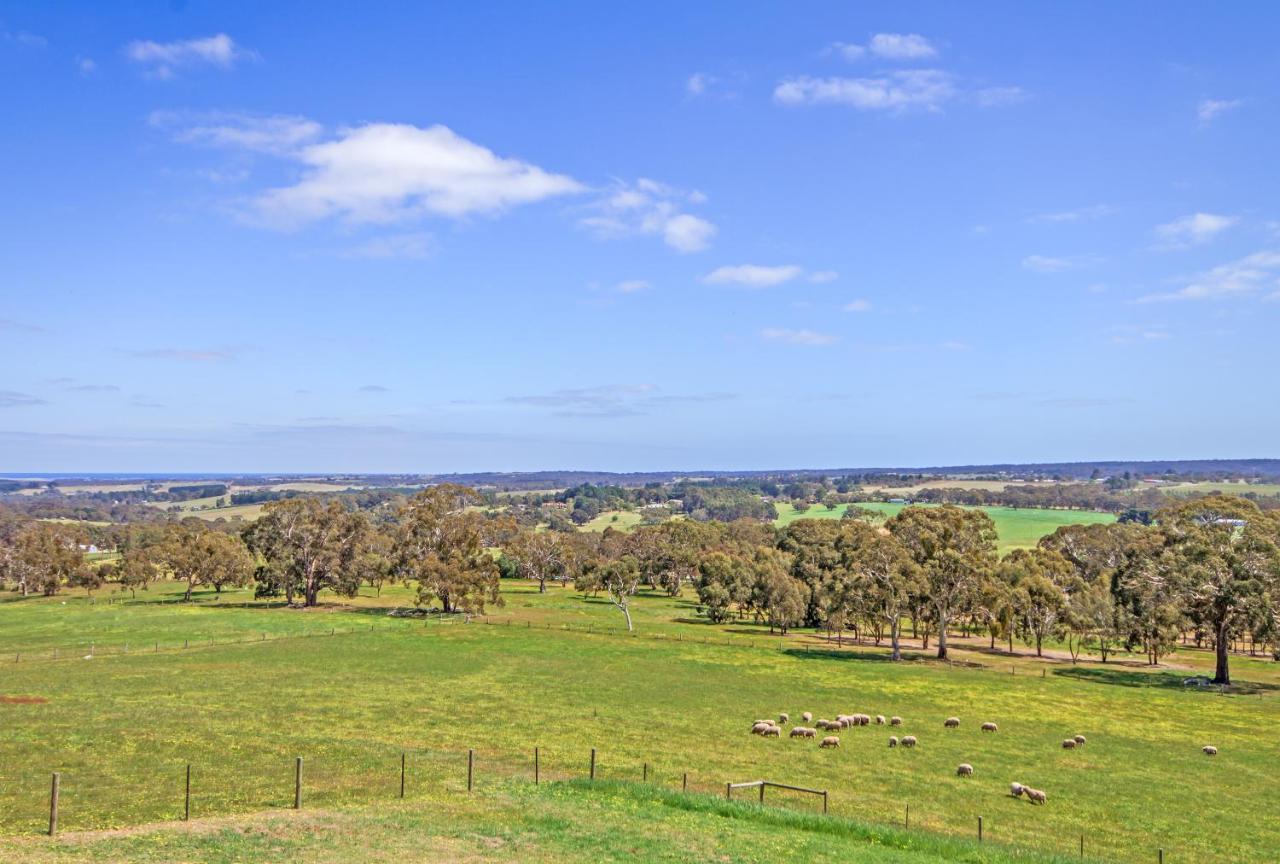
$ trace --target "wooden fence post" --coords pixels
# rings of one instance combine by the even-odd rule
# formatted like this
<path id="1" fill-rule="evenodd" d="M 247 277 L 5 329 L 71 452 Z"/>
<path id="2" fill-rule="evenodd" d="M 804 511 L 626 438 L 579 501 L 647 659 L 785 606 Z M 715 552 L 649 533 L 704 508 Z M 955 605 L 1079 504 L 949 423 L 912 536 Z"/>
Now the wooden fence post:
<path id="1" fill-rule="evenodd" d="M 1158 860 L 1159 864 L 1163 864 L 1164 860 L 1164 851 L 1161 847 L 1158 851 Z"/>
<path id="2" fill-rule="evenodd" d="M 467 778 L 467 791 L 470 792 L 473 790 L 474 771 L 474 749 L 468 749 L 468 755 Z"/>
<path id="3" fill-rule="evenodd" d="M 904 828 L 909 830 L 910 824 L 910 808 L 908 803 L 906 807 L 904 826 Z"/>
<path id="4" fill-rule="evenodd" d="M 688 771 L 683 773 L 682 787 L 682 791 L 687 793 L 688 787 Z"/>
<path id="5" fill-rule="evenodd" d="M 302 775 L 303 757 L 296 757 L 295 768 L 295 784 L 294 809 L 300 809 L 302 800 Z"/>
<path id="6" fill-rule="evenodd" d="M 185 778 L 184 809 L 183 821 L 189 821 L 190 815 L 191 781 L 191 766 L 189 762 L 186 767 Z"/>
<path id="7" fill-rule="evenodd" d="M 540 781 L 540 747 L 534 747 L 534 777 L 535 785 L 538 785 Z"/>
<path id="8" fill-rule="evenodd" d="M 54 772 L 52 775 L 52 780 L 50 802 L 49 826 L 48 831 L 49 836 L 53 836 L 57 833 L 60 784 L 60 773 Z"/>
<path id="9" fill-rule="evenodd" d="M 982 815 L 977 817 L 978 823 L 978 841 L 981 842 L 983 841 L 983 819 Z"/>
<path id="10" fill-rule="evenodd" d="M 726 782 L 725 787 L 726 799 L 731 799 L 732 784 L 730 782 Z"/>
<path id="11" fill-rule="evenodd" d="M 406 753 L 402 751 L 401 759 L 400 786 L 399 798 L 405 798 L 406 776 L 406 762 L 407 760 Z"/>
<path id="12" fill-rule="evenodd" d="M 825 789 L 823 792 L 823 812 L 825 816 L 828 812 L 828 793 Z"/>
<path id="13" fill-rule="evenodd" d="M 590 759 L 589 779 L 594 782 L 596 775 L 596 748 L 591 748 Z"/>
<path id="14" fill-rule="evenodd" d="M 643 775 L 642 782 L 648 783 L 648 764 L 646 761 L 643 765 Z"/>
<path id="15" fill-rule="evenodd" d="M 762 806 L 764 804 L 765 792 L 765 784 L 762 782 L 759 788 L 759 802 Z"/>
<path id="16" fill-rule="evenodd" d="M 1080 836 L 1079 848 L 1080 852 L 1080 856 L 1083 860 L 1084 854 L 1084 833 L 1082 832 Z"/>

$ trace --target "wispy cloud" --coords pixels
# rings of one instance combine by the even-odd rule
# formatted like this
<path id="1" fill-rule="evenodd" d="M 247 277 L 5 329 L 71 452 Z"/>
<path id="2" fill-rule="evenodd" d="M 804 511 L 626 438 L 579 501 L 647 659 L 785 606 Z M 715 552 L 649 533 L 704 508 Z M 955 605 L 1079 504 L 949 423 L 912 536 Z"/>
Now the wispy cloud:
<path id="1" fill-rule="evenodd" d="M 804 273 L 804 269 L 796 265 L 767 266 L 751 264 L 721 266 L 705 275 L 702 281 L 707 284 L 720 285 L 736 285 L 751 288 L 764 288 L 778 285 L 794 280 Z"/>
<path id="2" fill-rule="evenodd" d="M 828 50 L 849 61 L 858 61 L 870 56 L 888 60 L 918 60 L 936 57 L 939 51 L 929 40 L 918 34 L 878 33 L 871 36 L 866 45 L 843 42 L 834 42 Z"/>
<path id="3" fill-rule="evenodd" d="M 389 388 L 376 384 L 367 384 L 358 388 L 359 392 L 370 394 L 382 394 L 390 392 Z"/>
<path id="4" fill-rule="evenodd" d="M 1070 258 L 1035 255 L 1029 255 L 1022 259 L 1021 266 L 1025 269 L 1041 273 L 1055 273 L 1069 269 L 1074 265 Z"/>
<path id="5" fill-rule="evenodd" d="M 824 284 L 836 281 L 839 277 L 839 273 L 834 270 L 821 270 L 810 272 L 807 277 L 807 280 L 812 283 L 819 284 Z"/>
<path id="6" fill-rule="evenodd" d="M 1030 217 L 1029 221 L 1045 223 L 1066 223 L 1092 221 L 1110 215 L 1115 212 L 1114 208 L 1106 204 L 1097 204 L 1069 210 L 1046 212 Z"/>
<path id="7" fill-rule="evenodd" d="M 708 90 L 717 80 L 715 77 L 699 72 L 690 75 L 686 81 L 685 91 L 691 97 L 696 97 L 704 95 Z"/>
<path id="8" fill-rule="evenodd" d="M 412 232 L 375 237 L 357 245 L 344 249 L 339 253 L 340 257 L 355 259 L 426 259 L 433 251 L 434 241 L 431 234 L 422 232 Z"/>
<path id="9" fill-rule="evenodd" d="M 8 318 L 0 318 L 0 331 L 27 333 L 34 333 L 43 332 L 44 328 L 39 326 Z"/>
<path id="10" fill-rule="evenodd" d="M 135 40 L 124 47 L 125 57 L 145 67 L 150 75 L 162 79 L 172 78 L 179 68 L 202 65 L 230 68 L 239 60 L 253 54 L 238 46 L 232 38 L 223 32 L 212 36 L 167 42 L 159 42 L 148 40 Z"/>
<path id="11" fill-rule="evenodd" d="M 688 192 L 646 177 L 632 182 L 617 181 L 590 206 L 591 214 L 580 219 L 579 223 L 600 238 L 614 238 L 639 235 L 658 235 L 670 247 L 681 253 L 690 253 L 705 250 L 718 230 L 709 220 L 685 212 L 688 207 L 705 203 L 705 196 L 696 191 Z"/>
<path id="12" fill-rule="evenodd" d="M 7 408 L 33 406 L 48 404 L 44 399 L 31 395 L 15 391 L 7 390 L 0 390 L 0 408 Z"/>
<path id="13" fill-rule="evenodd" d="M 1177 291 L 1150 294 L 1138 299 L 1140 303 L 1193 300 L 1215 300 L 1251 296 L 1280 288 L 1280 251 L 1268 250 L 1255 253 L 1200 273 L 1188 284 Z"/>
<path id="14" fill-rule="evenodd" d="M 861 313 L 870 311 L 872 305 L 869 300 L 858 298 L 846 304 L 842 307 L 844 312 Z"/>
<path id="15" fill-rule="evenodd" d="M 761 338 L 768 342 L 814 347 L 830 345 L 839 340 L 837 336 L 806 329 L 767 328 L 760 331 Z"/>
<path id="16" fill-rule="evenodd" d="M 318 122 L 296 115 L 281 115 L 259 116 L 226 112 L 191 113 L 167 111 L 153 111 L 148 119 L 150 126 L 169 132 L 174 141 L 185 143 L 279 155 L 297 154 L 302 147 L 318 140 L 325 130 Z"/>
<path id="17" fill-rule="evenodd" d="M 40 35 L 24 30 L 12 31 L 0 30 L 0 40 L 12 43 L 27 48 L 44 48 L 48 46 L 48 39 Z"/>
<path id="18" fill-rule="evenodd" d="M 157 348 L 153 349 L 131 350 L 124 352 L 130 356 L 141 359 L 149 359 L 192 362 L 220 362 L 232 359 L 233 355 L 230 351 L 177 348 Z"/>
<path id="19" fill-rule="evenodd" d="M 115 393 L 120 392 L 121 388 L 119 386 L 111 384 L 80 384 L 67 387 L 66 389 L 72 392 L 91 393 Z"/>
<path id="20" fill-rule="evenodd" d="M 1171 335 L 1167 328 L 1158 324 L 1140 324 L 1136 325 L 1114 325 L 1109 330 L 1111 342 L 1118 345 L 1125 345 L 1148 342 L 1160 342 L 1170 339 Z"/>
<path id="21" fill-rule="evenodd" d="M 1207 125 L 1220 115 L 1233 111 L 1245 104 L 1245 99 L 1205 99 L 1197 104 L 1197 115 L 1201 125 Z"/>
<path id="22" fill-rule="evenodd" d="M 637 280 L 627 280 L 620 282 L 613 286 L 616 292 L 624 294 L 630 294 L 645 291 L 651 288 L 651 284 L 645 280 L 635 279 Z"/>
<path id="23" fill-rule="evenodd" d="M 1159 241 L 1160 248 L 1176 249 L 1204 243 L 1238 223 L 1238 217 L 1198 212 L 1158 226 L 1153 230 Z"/>
<path id="24" fill-rule="evenodd" d="M 774 90 L 774 101 L 784 105 L 843 105 L 866 111 L 902 111 L 912 109 L 937 110 L 958 94 L 954 76 L 947 72 L 935 69 L 896 70 L 881 76 L 858 78 L 838 77 L 816 78 L 808 76 L 799 76 L 783 80 Z"/>
<path id="25" fill-rule="evenodd" d="M 727 401 L 737 398 L 736 393 L 716 392 L 685 394 L 661 394 L 653 384 L 638 384 L 628 385 L 615 384 L 591 387 L 558 389 L 548 393 L 505 397 L 503 403 L 551 409 L 552 416 L 588 418 L 612 418 L 645 415 L 660 407 L 682 404 L 700 404 Z"/>

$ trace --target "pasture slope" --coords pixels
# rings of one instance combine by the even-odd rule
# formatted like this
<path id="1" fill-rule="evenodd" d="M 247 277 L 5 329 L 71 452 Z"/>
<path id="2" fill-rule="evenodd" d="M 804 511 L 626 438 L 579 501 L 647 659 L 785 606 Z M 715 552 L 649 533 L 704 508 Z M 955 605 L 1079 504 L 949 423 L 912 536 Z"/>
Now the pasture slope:
<path id="1" fill-rule="evenodd" d="M 749 622 L 707 625 L 691 599 L 644 595 L 635 600 L 636 636 L 621 631 L 621 616 L 606 600 L 517 582 L 504 585 L 505 606 L 471 623 L 390 616 L 411 599 L 402 587 L 308 611 L 281 609 L 241 592 L 179 604 L 177 585 L 157 585 L 134 601 L 89 603 L 83 596 L 0 600 L 0 648 L 8 657 L 0 677 L 0 861 L 660 860 L 939 862 L 1045 861 L 1077 856 L 1081 833 L 1089 859 L 1145 863 L 1163 846 L 1168 862 L 1259 860 L 1280 845 L 1280 826 L 1262 815 L 1280 806 L 1280 743 L 1270 732 L 1280 717 L 1280 675 L 1271 661 L 1235 659 L 1243 693 L 1223 695 L 1184 688 L 1181 681 L 1211 660 L 1195 650 L 1173 655 L 1175 667 L 1151 672 L 1124 656 L 1109 664 L 1071 664 L 989 652 L 982 641 L 958 639 L 954 665 L 913 658 L 894 665 L 873 645 L 835 647 L 819 634 L 795 631 L 783 640 Z M 920 746 L 890 751 L 884 726 L 844 730 L 840 750 L 821 751 L 811 742 L 761 739 L 745 731 L 755 718 L 808 710 L 827 718 L 839 713 L 900 714 Z M 781 792 L 765 806 L 717 801 L 725 782 L 762 778 L 830 790 L 831 818 L 815 815 L 813 802 Z M 61 838 L 45 839 L 50 772 L 62 772 Z M 1048 791 L 1049 804 L 1038 808 L 1007 794 L 1013 779 Z M 192 824 L 180 826 L 185 765 L 193 765 Z M 304 757 L 304 809 L 290 813 L 296 756 Z M 467 749 L 476 750 L 476 789 L 466 793 Z M 1089 736 L 1086 748 L 1065 752 L 1059 741 L 1077 732 Z M 584 783 L 591 747 L 598 749 L 598 781 Z M 530 784 L 534 747 L 540 748 L 541 787 Z M 399 799 L 401 754 L 406 760 L 406 798 Z M 977 817 L 984 818 L 986 843 L 973 842 Z M 974 764 L 974 778 L 955 777 L 959 762 Z M 997 735 L 978 732 L 984 719 L 1000 723 Z M 944 730 L 942 719 L 960 715 L 959 730 Z M 1199 752 L 1209 742 L 1221 748 L 1215 759 Z M 678 791 L 687 771 L 693 796 Z M 910 805 L 911 830 L 899 828 Z"/>

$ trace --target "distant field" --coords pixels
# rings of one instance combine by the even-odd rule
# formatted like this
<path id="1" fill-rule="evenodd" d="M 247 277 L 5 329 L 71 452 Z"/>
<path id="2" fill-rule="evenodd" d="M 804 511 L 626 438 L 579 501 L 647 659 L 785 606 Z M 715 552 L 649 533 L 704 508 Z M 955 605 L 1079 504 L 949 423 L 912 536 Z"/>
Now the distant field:
<path id="1" fill-rule="evenodd" d="M 1256 483 L 1252 484 L 1236 482 L 1198 482 L 1196 483 L 1185 483 L 1157 486 L 1159 490 L 1167 494 L 1193 494 L 1222 493 L 1240 495 L 1251 493 L 1264 496 L 1275 496 L 1280 495 L 1280 483 Z"/>
<path id="2" fill-rule="evenodd" d="M 981 507 L 995 522 L 998 538 L 998 549 L 1002 553 L 1010 549 L 1032 547 L 1043 537 L 1064 525 L 1106 523 L 1115 522 L 1115 514 L 1089 511 L 1029 508 Z M 840 519 L 849 505 L 839 505 L 834 511 L 817 504 L 802 514 L 797 512 L 791 504 L 775 504 L 779 514 L 776 524 L 783 526 L 802 518 Z M 886 518 L 897 514 L 907 505 L 875 502 L 866 502 L 855 506 L 879 512 Z"/>
<path id="3" fill-rule="evenodd" d="M 907 486 L 893 486 L 870 484 L 861 487 L 870 492 L 899 493 L 907 495 L 923 490 L 944 488 L 995 491 L 1001 491 L 1007 486 L 1049 486 L 1053 483 L 1033 483 L 1011 479 L 998 481 L 982 480 L 944 479 L 942 480 L 933 480 Z"/>
<path id="4" fill-rule="evenodd" d="M 602 531 L 609 526 L 617 530 L 628 531 L 642 522 L 642 514 L 637 511 L 606 511 L 588 522 L 581 526 L 581 530 L 590 531 Z"/>
<path id="5" fill-rule="evenodd" d="M 204 510 L 191 511 L 184 514 L 215 522 L 218 518 L 230 520 L 238 517 L 246 521 L 251 521 L 256 519 L 261 515 L 264 505 L 260 503 L 254 503 Z"/>
<path id="6" fill-rule="evenodd" d="M 636 637 L 625 636 L 620 614 L 606 599 L 504 579 L 505 604 L 485 624 L 402 619 L 384 613 L 412 601 L 403 586 L 306 612 L 252 599 L 252 591 L 198 592 L 196 604 L 176 603 L 182 586 L 165 582 L 125 603 L 87 602 L 79 591 L 50 599 L 0 594 L 0 650 L 8 651 L 0 702 L 0 860 L 133 862 L 546 861 L 840 861 L 906 864 L 1037 862 L 1050 853 L 1074 859 L 1082 831 L 1090 860 L 1153 862 L 1159 846 L 1169 861 L 1214 864 L 1267 860 L 1280 843 L 1280 825 L 1264 816 L 1280 805 L 1280 739 L 1265 733 L 1280 721 L 1278 664 L 1241 657 L 1233 660 L 1239 681 L 1255 682 L 1262 695 L 1224 697 L 1185 689 L 1180 681 L 1212 662 L 1207 652 L 1181 650 L 1170 659 L 1187 669 L 1149 672 L 1121 654 L 1111 664 L 1046 662 L 986 651 L 984 641 L 955 638 L 955 667 L 918 658 L 893 665 L 871 644 L 839 650 L 807 630 L 780 639 L 748 620 L 710 626 L 696 612 L 696 599 L 645 593 L 635 599 Z M 753 718 L 805 710 L 824 716 L 851 711 L 900 715 L 921 746 L 890 751 L 884 728 L 844 730 L 839 750 L 819 750 L 812 741 L 765 740 L 746 733 Z M 863 826 L 818 818 L 814 801 L 771 791 L 767 808 L 716 803 L 726 782 L 762 778 L 830 790 L 831 815 L 861 820 Z M 50 771 L 61 771 L 63 838 L 55 843 L 36 837 L 47 817 Z M 1007 794 L 1012 779 L 1047 790 L 1049 804 L 1036 808 Z M 178 829 L 185 765 L 192 764 L 194 824 Z M 290 815 L 294 756 L 304 756 L 304 810 Z M 475 748 L 477 792 L 465 794 L 467 748 Z M 598 748 L 598 786 L 583 783 L 592 747 Z M 541 747 L 542 788 L 530 784 L 533 747 Z M 407 799 L 398 802 L 400 754 L 407 754 Z M 1062 737 L 1087 734 L 1087 749 L 1064 752 Z M 978 815 L 985 819 L 986 844 L 972 843 Z M 892 829 L 909 804 L 911 832 Z M 954 776 L 962 760 L 975 766 L 973 779 Z M 685 771 L 699 797 L 678 793 Z M 1001 724 L 995 736 L 977 731 L 988 718 Z M 959 730 L 943 730 L 942 717 L 960 715 Z M 1200 754 L 1206 742 L 1221 748 L 1215 760 Z M 638 784 L 647 762 L 652 788 Z"/>

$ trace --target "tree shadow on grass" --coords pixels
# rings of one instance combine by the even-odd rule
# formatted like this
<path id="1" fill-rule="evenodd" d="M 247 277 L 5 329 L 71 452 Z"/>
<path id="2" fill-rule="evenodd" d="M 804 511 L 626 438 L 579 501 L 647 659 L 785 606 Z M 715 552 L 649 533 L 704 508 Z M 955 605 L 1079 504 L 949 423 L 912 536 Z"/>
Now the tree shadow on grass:
<path id="1" fill-rule="evenodd" d="M 1191 683 L 1205 681 L 1205 675 L 1186 675 L 1174 672 L 1140 672 L 1121 669 L 1109 669 L 1072 667 L 1051 670 L 1054 675 L 1081 681 L 1139 688 L 1150 688 L 1212 694 L 1217 695 L 1224 691 L 1228 694 L 1256 695 L 1262 692 L 1280 692 L 1280 685 L 1255 682 L 1238 681 L 1223 689 L 1217 685 Z"/>
<path id="2" fill-rule="evenodd" d="M 812 659 L 853 661 L 894 662 L 889 652 L 862 650 L 791 647 L 783 650 L 783 654 L 800 659 Z M 935 659 L 932 655 L 911 651 L 903 651 L 899 662 L 927 662 Z M 981 664 L 962 664 L 976 666 Z"/>

